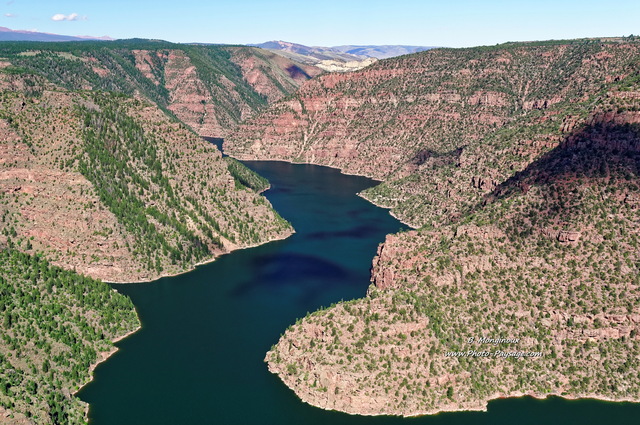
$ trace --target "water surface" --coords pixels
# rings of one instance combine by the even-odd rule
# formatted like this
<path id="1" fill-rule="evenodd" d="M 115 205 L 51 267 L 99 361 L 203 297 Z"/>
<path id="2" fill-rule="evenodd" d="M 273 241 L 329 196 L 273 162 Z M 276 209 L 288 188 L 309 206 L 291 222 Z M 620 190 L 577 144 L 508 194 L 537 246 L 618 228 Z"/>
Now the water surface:
<path id="1" fill-rule="evenodd" d="M 266 353 L 288 326 L 307 313 L 337 301 L 363 297 L 368 286 L 371 261 L 384 235 L 405 227 L 383 210 L 372 205 L 355 194 L 376 183 L 367 178 L 343 175 L 336 170 L 312 165 L 294 165 L 281 162 L 245 162 L 270 180 L 273 187 L 265 194 L 282 216 L 293 224 L 297 233 L 285 240 L 234 252 L 189 273 L 144 284 L 113 285 L 118 291 L 131 297 L 143 323 L 140 331 L 117 344 L 120 351 L 96 368 L 94 381 L 81 390 L 80 397 L 90 403 L 89 417 L 91 425 L 266 424 L 312 425 L 317 424 L 432 424 L 640 424 L 640 405 L 607 403 L 594 401 L 567 401 L 557 398 L 541 401 L 526 398 L 491 402 L 488 413 L 451 413 L 422 418 L 364 417 L 326 411 L 304 404 L 275 376 L 269 373 L 263 360 Z"/>

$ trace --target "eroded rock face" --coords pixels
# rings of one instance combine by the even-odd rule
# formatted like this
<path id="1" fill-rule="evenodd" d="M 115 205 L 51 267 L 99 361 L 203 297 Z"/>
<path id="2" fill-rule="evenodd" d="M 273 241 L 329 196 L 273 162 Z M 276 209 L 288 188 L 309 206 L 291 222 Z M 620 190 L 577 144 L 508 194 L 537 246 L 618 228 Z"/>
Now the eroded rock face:
<path id="1" fill-rule="evenodd" d="M 485 52 L 465 51 L 470 60 L 448 71 L 467 81 L 440 74 L 423 57 L 424 75 L 414 63 L 416 82 L 395 68 L 396 77 L 384 86 L 356 80 L 364 76 L 333 76 L 305 85 L 324 84 L 325 93 L 301 98 L 299 107 L 278 105 L 247 125 L 269 127 L 269 116 L 290 117 L 290 127 L 256 145 L 239 143 L 237 152 L 259 155 L 294 155 L 299 159 L 319 159 L 312 155 L 330 146 L 329 139 L 319 133 L 305 142 L 282 143 L 272 152 L 275 140 L 286 141 L 294 123 L 299 134 L 329 122 L 356 140 L 355 165 L 339 165 L 352 170 L 372 170 L 365 160 L 369 146 L 390 146 L 398 152 L 406 147 L 402 138 L 407 125 L 397 120 L 387 124 L 387 132 L 364 136 L 342 120 L 350 113 L 336 106 L 346 96 L 354 106 L 368 94 L 384 92 L 386 101 L 402 110 L 399 93 L 437 74 L 446 91 L 436 83 L 435 92 L 421 105 L 423 116 L 447 110 L 451 128 L 432 118 L 425 119 L 423 135 L 437 128 L 440 145 L 420 145 L 390 174 L 378 171 L 386 180 L 364 196 L 390 208 L 404 219 L 423 228 L 386 237 L 372 263 L 372 283 L 366 297 L 311 314 L 288 329 L 264 361 L 301 399 L 315 406 L 357 414 L 420 415 L 452 410 L 485 410 L 489 400 L 502 397 L 559 395 L 564 397 L 640 401 L 640 379 L 633 367 L 640 355 L 640 250 L 640 226 L 637 208 L 640 190 L 640 135 L 637 124 L 640 113 L 640 87 L 623 64 L 627 57 L 640 55 L 637 42 L 598 45 L 582 53 L 581 69 L 569 80 L 522 81 L 512 106 L 521 112 L 519 117 L 499 114 L 505 98 L 497 88 L 465 91 L 465 86 L 483 86 L 483 75 L 493 75 L 500 66 L 513 68 L 523 56 L 552 68 L 579 53 L 570 45 L 528 49 L 525 45 L 491 51 L 491 65 Z M 457 104 L 491 106 L 479 119 L 502 119 L 493 131 L 482 133 L 477 125 L 467 132 L 455 132 L 453 122 L 464 122 L 466 112 L 454 109 Z M 371 102 L 368 107 L 396 118 L 395 111 Z M 376 67 L 404 64 L 400 60 L 373 66 L 367 78 L 375 79 Z M 588 115 L 575 116 L 575 103 L 588 108 Z M 605 89 L 595 103 L 588 94 Z M 389 158 L 366 158 L 382 166 Z M 453 136 L 460 145 L 455 149 L 446 142 Z M 491 343 L 481 342 L 484 338 L 513 341 Z M 416 102 L 420 95 L 412 93 L 405 101 Z M 504 353 L 522 353 L 507 361 Z M 604 73 L 599 66 L 606 63 L 610 66 Z"/>
<path id="2" fill-rule="evenodd" d="M 209 90 L 199 77 L 196 68 L 191 62 L 190 58 L 183 51 L 171 51 L 168 55 L 165 67 L 165 73 L 166 87 L 170 94 L 169 103 L 169 108 L 178 118 L 196 131 L 199 135 L 207 137 L 224 137 L 225 129 L 218 121 Z"/>
<path id="3" fill-rule="evenodd" d="M 227 137 L 225 146 L 231 155 L 244 159 L 277 159 L 326 165 L 385 181 L 380 186 L 365 191 L 363 195 L 372 202 L 392 209 L 395 216 L 416 227 L 456 218 L 468 207 L 545 153 L 564 143 L 585 126 L 634 124 L 640 117 L 633 109 L 622 105 L 633 102 L 634 95 L 614 87 L 594 104 L 588 100 L 599 93 L 603 84 L 612 84 L 630 75 L 625 61 L 639 51 L 637 43 L 611 42 L 582 46 L 578 43 L 538 46 L 524 44 L 484 51 L 441 49 L 381 61 L 365 69 L 351 73 L 323 75 L 303 85 L 295 97 L 275 104 L 266 111 L 242 124 Z M 582 103 L 591 114 L 579 116 L 570 107 Z M 569 73 L 567 66 L 576 56 L 582 59 Z M 608 110 L 597 105 L 621 104 Z M 424 152 L 431 153 L 428 157 L 420 159 Z M 456 159 L 452 153 L 461 150 Z"/>
<path id="4" fill-rule="evenodd" d="M 162 81 L 160 77 L 163 64 L 168 60 L 168 56 L 167 52 L 157 51 L 157 52 L 142 50 L 133 50 L 132 52 L 135 58 L 135 66 L 145 77 L 153 82 L 157 86 L 161 85 Z"/>
<path id="5" fill-rule="evenodd" d="M 497 186 L 497 182 L 493 179 L 487 178 L 480 176 L 474 176 L 472 179 L 472 187 L 479 189 L 484 192 L 489 192 L 493 190 Z"/>
<path id="6" fill-rule="evenodd" d="M 6 64 L 22 68 L 35 75 L 39 75 L 68 89 L 92 90 L 118 92 L 146 99 L 156 104 L 163 110 L 171 112 L 201 136 L 222 137 L 240 122 L 275 101 L 294 92 L 301 83 L 322 72 L 320 68 L 299 63 L 260 49 L 235 46 L 205 46 L 181 45 L 164 42 L 141 41 L 134 44 L 117 41 L 104 46 L 100 51 L 82 48 L 80 44 L 72 52 L 51 50 L 41 51 L 28 51 L 13 55 Z M 42 66 L 43 62 L 51 62 L 49 66 Z M 67 69 L 74 69 L 74 73 L 66 72 Z"/>
<path id="7" fill-rule="evenodd" d="M 229 60 L 234 66 L 238 66 L 244 80 L 261 98 L 251 102 L 241 92 L 246 88 L 240 87 L 225 74 L 215 76 L 216 69 L 199 69 L 186 51 L 175 50 L 153 53 L 145 51 L 136 51 L 137 66 L 153 83 L 161 84 L 156 75 L 163 75 L 163 81 L 169 94 L 168 107 L 180 120 L 188 125 L 200 135 L 207 137 L 224 137 L 228 131 L 241 121 L 251 116 L 264 105 L 278 100 L 297 89 L 299 85 L 322 72 L 319 68 L 297 63 L 272 53 L 253 48 L 227 48 L 230 55 Z"/>
<path id="8" fill-rule="evenodd" d="M 580 239 L 581 233 L 576 231 L 560 231 L 557 237 L 558 241 L 563 242 L 576 242 Z"/>
<path id="9" fill-rule="evenodd" d="M 188 270 L 198 261 L 209 260 L 220 254 L 237 248 L 287 236 L 292 230 L 261 196 L 250 190 L 238 188 L 220 152 L 212 145 L 196 136 L 183 125 L 173 122 L 158 108 L 145 101 L 98 95 L 89 100 L 81 94 L 39 81 L 41 92 L 36 99 L 19 91 L 0 101 L 0 111 L 12 120 L 0 120 L 0 196 L 7 201 L 0 204 L 0 217 L 7 224 L 0 235 L 0 244 L 6 246 L 10 241 L 19 249 L 32 253 L 41 252 L 54 264 L 97 278 L 119 282 L 151 280 L 160 276 Z M 100 178 L 116 185 L 122 181 L 133 182 L 124 206 L 110 201 L 110 190 L 101 191 L 97 180 L 90 180 L 82 163 L 95 166 L 101 162 L 89 162 L 108 155 L 129 157 L 130 170 L 126 167 L 111 175 L 107 166 Z M 165 248 L 178 245 L 184 252 L 197 240 L 196 245 L 206 245 L 208 255 L 181 259 L 160 250 L 148 256 L 143 249 L 144 235 L 153 231 L 164 237 Z M 111 150 L 90 156 L 85 126 L 91 127 L 94 135 L 105 121 L 111 131 L 106 141 Z M 135 209 L 139 203 L 144 206 L 137 220 L 144 220 L 149 224 L 144 234 L 126 220 L 124 208 Z M 134 155 L 132 143 L 144 138 L 148 146 Z M 170 217 L 179 217 L 186 229 L 172 227 Z M 251 232 L 245 232 L 247 213 L 256 227 Z M 126 130 L 137 134 L 136 139 L 125 139 Z M 185 201 L 177 206 L 171 196 Z M 113 114 L 103 114 L 108 108 Z"/>
<path id="10" fill-rule="evenodd" d="M 241 68 L 244 78 L 257 92 L 266 97 L 270 104 L 282 99 L 287 93 L 292 93 L 301 85 L 310 79 L 321 74 L 323 70 L 315 66 L 299 63 L 265 50 L 250 48 L 239 48 L 232 51 L 231 60 Z"/>

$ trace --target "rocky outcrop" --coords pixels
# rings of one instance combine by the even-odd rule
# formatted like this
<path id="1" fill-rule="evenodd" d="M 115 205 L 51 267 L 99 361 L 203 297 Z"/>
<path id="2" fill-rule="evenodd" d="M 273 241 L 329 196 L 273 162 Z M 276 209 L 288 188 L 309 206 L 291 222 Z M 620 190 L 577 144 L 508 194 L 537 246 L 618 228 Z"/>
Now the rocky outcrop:
<path id="1" fill-rule="evenodd" d="M 298 108 L 278 105 L 246 125 L 269 136 L 256 145 L 241 133 L 235 140 L 237 153 L 322 162 L 329 156 L 314 156 L 334 143 L 320 131 L 307 141 L 291 137 L 325 124 L 355 147 L 351 163 L 326 162 L 356 172 L 375 170 L 385 181 L 363 195 L 422 228 L 388 236 L 373 261 L 371 283 L 366 298 L 342 303 L 309 315 L 289 328 L 265 358 L 271 370 L 304 401 L 315 406 L 357 414 L 414 416 L 454 410 L 485 410 L 489 400 L 526 395 L 640 401 L 640 380 L 636 372 L 640 350 L 639 294 L 640 238 L 637 210 L 640 188 L 640 160 L 638 120 L 640 85 L 626 66 L 629 56 L 640 56 L 638 43 L 617 42 L 537 46 L 516 44 L 489 49 L 433 52 L 377 64 L 359 75 L 322 77 L 302 88 Z M 366 106 L 389 119 L 372 133 L 358 132 L 346 118 L 375 116 L 371 111 L 338 108 L 338 103 L 358 105 L 374 93 L 384 100 Z M 402 102 L 423 102 L 412 113 L 425 118 L 423 131 L 411 133 L 396 111 L 411 108 Z M 510 75 L 511 82 L 519 80 L 518 62 L 526 58 L 541 66 L 522 67 L 521 72 L 538 76 L 515 85 L 483 81 L 485 75 Z M 268 134 L 269 118 L 287 115 L 289 128 Z M 369 147 L 384 147 L 400 156 L 375 158 L 369 156 Z M 440 55 L 449 59 L 447 73 L 435 66 Z M 470 116 L 480 117 L 464 132 L 452 123 L 465 126 Z M 556 67 L 567 73 L 560 79 L 545 72 Z M 405 93 L 429 80 L 436 86 Z M 383 72 L 395 73 L 394 78 L 376 80 Z M 403 72 L 411 64 L 416 71 L 413 77 Z M 567 63 L 578 64 L 568 73 Z M 456 65 L 459 56 L 468 59 Z M 279 140 L 278 150 L 269 150 Z"/>
<path id="2" fill-rule="evenodd" d="M 493 190 L 497 186 L 497 182 L 492 179 L 480 176 L 473 176 L 471 183 L 473 187 L 478 189 L 484 192 L 489 192 Z"/>
<path id="3" fill-rule="evenodd" d="M 558 234 L 557 238 L 559 242 L 569 243 L 572 242 L 576 242 L 580 239 L 581 233 L 577 231 L 560 231 Z"/>

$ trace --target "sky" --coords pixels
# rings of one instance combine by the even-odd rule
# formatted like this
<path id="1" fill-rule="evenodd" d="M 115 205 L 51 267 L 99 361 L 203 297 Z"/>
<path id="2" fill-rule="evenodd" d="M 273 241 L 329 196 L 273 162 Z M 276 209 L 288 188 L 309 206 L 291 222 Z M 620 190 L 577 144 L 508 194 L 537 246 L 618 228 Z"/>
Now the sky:
<path id="1" fill-rule="evenodd" d="M 173 41 L 236 44 L 258 43 L 271 40 L 283 40 L 314 46 L 399 44 L 429 46 L 466 47 L 501 43 L 509 41 L 526 41 L 640 34 L 640 0 L 618 0 L 614 2 L 586 0 L 442 0 L 438 1 L 424 0 L 331 0 L 309 1 L 276 0 L 0 0 L 0 27 L 72 35 L 110 36 L 114 38 L 147 38 Z"/>

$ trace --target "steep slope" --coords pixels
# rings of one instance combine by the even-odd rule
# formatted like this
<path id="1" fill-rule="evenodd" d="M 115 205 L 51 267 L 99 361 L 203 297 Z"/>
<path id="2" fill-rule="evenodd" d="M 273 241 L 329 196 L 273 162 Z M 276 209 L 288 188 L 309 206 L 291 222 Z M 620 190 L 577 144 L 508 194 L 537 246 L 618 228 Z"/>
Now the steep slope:
<path id="1" fill-rule="evenodd" d="M 640 351 L 640 250 L 640 44 L 634 39 L 511 44 L 479 49 L 439 49 L 382 62 L 359 73 L 323 76 L 304 85 L 298 92 L 241 126 L 224 145 L 236 157 L 314 162 L 385 180 L 362 194 L 420 229 L 388 236 L 373 262 L 372 285 L 365 299 L 341 303 L 311 314 L 288 329 L 266 357 L 269 367 L 305 401 L 319 407 L 361 414 L 420 415 L 450 410 L 485 409 L 489 399 L 529 394 L 535 396 L 592 397 L 615 400 L 640 400 L 637 370 Z"/>
<path id="2" fill-rule="evenodd" d="M 529 162 L 558 144 L 565 133 L 586 118 L 607 85 L 637 70 L 638 42 L 581 40 L 573 42 L 527 43 L 475 49 L 438 49 L 384 61 L 358 72 L 322 76 L 307 83 L 296 93 L 243 124 L 226 139 L 225 149 L 236 158 L 278 159 L 327 165 L 380 179 L 386 182 L 363 194 L 375 203 L 392 208 L 394 215 L 415 226 L 453 218 L 501 181 L 525 167 Z"/>
<path id="3" fill-rule="evenodd" d="M 180 45 L 159 41 L 135 40 L 124 40 L 105 43 L 92 42 L 74 43 L 0 43 L 0 57 L 11 65 L 14 72 L 28 72 L 40 75 L 70 90 L 105 90 L 146 97 L 165 111 L 174 115 L 202 136 L 221 137 L 231 128 L 271 102 L 291 93 L 304 81 L 321 72 L 315 67 L 299 64 L 277 56 L 276 60 L 267 52 L 250 47 Z"/>
<path id="4" fill-rule="evenodd" d="M 27 252 L 41 252 L 56 265 L 77 270 L 90 276 L 115 281 L 147 280 L 192 268 L 195 264 L 236 248 L 257 244 L 290 234 L 291 228 L 271 207 L 264 198 L 235 179 L 229 170 L 230 165 L 215 147 L 198 137 L 147 101 L 116 94 L 65 90 L 34 76 L 3 74 L 0 104 L 0 129 L 4 134 L 0 147 L 0 192 L 5 193 L 0 212 L 5 220 L 0 241 L 10 241 Z"/>
<path id="5" fill-rule="evenodd" d="M 489 399 L 526 395 L 640 401 L 640 380 L 637 373 L 640 350 L 640 131 L 638 112 L 611 116 L 604 121 L 594 116 L 594 124 L 576 131 L 561 144 L 493 191 L 482 204 L 456 223 L 387 237 L 373 262 L 372 285 L 367 298 L 345 303 L 312 314 L 289 329 L 266 357 L 270 368 L 306 402 L 320 407 L 361 414 L 391 414 L 409 416 L 459 410 L 485 410 Z"/>

